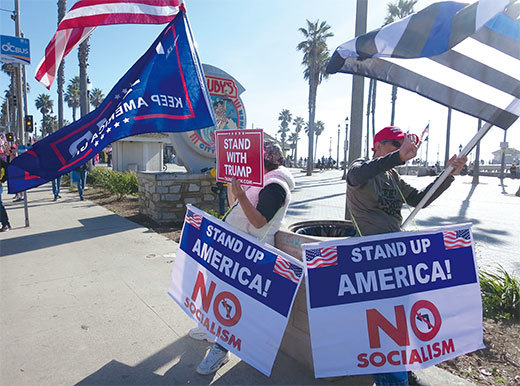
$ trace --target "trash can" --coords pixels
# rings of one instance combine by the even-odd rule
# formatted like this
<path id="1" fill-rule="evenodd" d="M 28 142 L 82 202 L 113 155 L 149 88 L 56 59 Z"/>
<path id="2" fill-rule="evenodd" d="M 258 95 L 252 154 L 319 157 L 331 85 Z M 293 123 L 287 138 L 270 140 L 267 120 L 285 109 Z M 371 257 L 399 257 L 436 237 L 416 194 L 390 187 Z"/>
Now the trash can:
<path id="1" fill-rule="evenodd" d="M 354 225 L 351 221 L 341 220 L 309 220 L 292 224 L 285 230 L 278 231 L 275 236 L 275 247 L 302 261 L 302 253 L 301 246 L 302 244 L 329 240 L 335 238 L 340 238 L 353 237 L 356 233 Z M 314 373 L 313 367 L 308 316 L 307 311 L 306 290 L 305 283 L 302 283 L 297 293 L 280 349 L 284 353 L 307 367 Z"/>

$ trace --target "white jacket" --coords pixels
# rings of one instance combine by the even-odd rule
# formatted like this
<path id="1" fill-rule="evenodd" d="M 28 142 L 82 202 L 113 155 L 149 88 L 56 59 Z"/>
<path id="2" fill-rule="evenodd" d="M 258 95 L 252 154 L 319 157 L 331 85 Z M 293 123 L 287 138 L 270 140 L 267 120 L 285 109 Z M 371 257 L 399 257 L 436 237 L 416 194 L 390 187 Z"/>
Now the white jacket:
<path id="1" fill-rule="evenodd" d="M 261 228 L 255 228 L 248 220 L 240 204 L 235 205 L 226 218 L 225 222 L 240 230 L 244 231 L 249 234 L 256 237 L 267 244 L 274 245 L 274 235 L 280 228 L 291 199 L 291 195 L 290 191 L 294 188 L 295 184 L 294 179 L 287 168 L 280 166 L 279 168 L 268 172 L 264 176 L 264 187 L 272 183 L 280 184 L 286 193 L 286 198 L 283 206 L 279 209 L 271 220 Z M 259 200 L 259 194 L 263 187 L 250 187 L 244 192 L 252 205 L 256 208 Z"/>

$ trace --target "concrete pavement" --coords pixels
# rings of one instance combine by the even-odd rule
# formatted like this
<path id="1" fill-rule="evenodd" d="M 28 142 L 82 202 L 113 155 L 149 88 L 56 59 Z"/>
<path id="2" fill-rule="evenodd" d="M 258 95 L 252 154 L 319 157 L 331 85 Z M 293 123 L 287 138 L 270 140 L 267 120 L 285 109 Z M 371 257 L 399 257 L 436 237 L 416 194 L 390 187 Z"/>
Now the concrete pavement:
<path id="1" fill-rule="evenodd" d="M 107 385 L 130 384 L 134 385 L 171 384 L 338 384 L 371 385 L 371 377 L 349 377 L 333 380 L 315 380 L 311 371 L 279 352 L 271 377 L 266 377 L 235 357 L 213 376 L 201 376 L 195 373 L 195 368 L 204 355 L 207 344 L 190 339 L 187 334 L 193 323 L 167 295 L 171 268 L 178 245 L 162 236 L 116 215 L 88 200 L 79 201 L 76 194 L 63 191 L 61 200 L 53 202 L 50 184 L 28 191 L 29 202 L 30 228 L 24 228 L 23 203 L 11 203 L 5 191 L 3 196 L 13 229 L 0 235 L 0 383 L 7 385 L 68 385 L 72 384 Z M 469 384 L 436 367 L 421 372 L 434 385 Z M 295 210 L 301 207 L 296 200 Z"/>

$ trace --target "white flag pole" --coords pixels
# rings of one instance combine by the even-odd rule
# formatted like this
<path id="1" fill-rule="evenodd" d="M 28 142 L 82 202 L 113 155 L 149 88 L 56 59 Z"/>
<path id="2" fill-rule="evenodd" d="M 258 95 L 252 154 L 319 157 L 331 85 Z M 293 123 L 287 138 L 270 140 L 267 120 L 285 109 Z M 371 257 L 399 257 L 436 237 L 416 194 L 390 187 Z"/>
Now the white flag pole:
<path id="1" fill-rule="evenodd" d="M 410 223 L 420 209 L 422 209 L 427 201 L 428 201 L 438 188 L 450 174 L 453 169 L 451 165 L 444 170 L 423 198 L 404 222 L 401 227 L 403 229 Z M 476 145 L 489 130 L 493 126 L 487 122 L 485 124 L 470 141 L 459 154 L 458 157 L 466 156 Z M 515 98 L 506 109 L 506 111 L 512 112 L 517 115 L 520 113 L 520 99 Z"/>

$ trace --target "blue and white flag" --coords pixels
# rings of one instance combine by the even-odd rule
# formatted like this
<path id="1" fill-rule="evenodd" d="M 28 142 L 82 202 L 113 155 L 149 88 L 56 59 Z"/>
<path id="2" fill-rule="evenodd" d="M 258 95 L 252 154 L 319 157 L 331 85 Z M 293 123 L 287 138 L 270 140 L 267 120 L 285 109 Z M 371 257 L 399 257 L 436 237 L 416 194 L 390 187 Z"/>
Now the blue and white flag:
<path id="1" fill-rule="evenodd" d="M 424 9 L 405 18 L 344 43 L 336 49 L 327 67 L 327 73 L 343 72 L 374 78 L 412 91 L 444 105 L 486 121 L 506 130 L 520 115 L 520 24 L 518 18 L 519 2 L 512 0 L 481 0 L 472 4 L 447 1 L 432 4 Z"/>
<path id="2" fill-rule="evenodd" d="M 216 125 L 216 121 L 199 59 L 185 12 L 181 10 L 168 26 L 163 31 L 147 51 L 118 82 L 98 108 L 75 122 L 51 134 L 35 144 L 23 154 L 13 160 L 8 169 L 9 193 L 14 193 L 28 189 L 54 179 L 77 168 L 92 158 L 110 143 L 125 137 L 152 132 L 183 132 Z"/>

